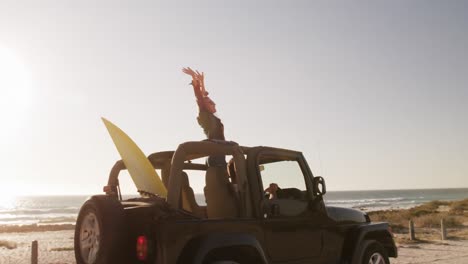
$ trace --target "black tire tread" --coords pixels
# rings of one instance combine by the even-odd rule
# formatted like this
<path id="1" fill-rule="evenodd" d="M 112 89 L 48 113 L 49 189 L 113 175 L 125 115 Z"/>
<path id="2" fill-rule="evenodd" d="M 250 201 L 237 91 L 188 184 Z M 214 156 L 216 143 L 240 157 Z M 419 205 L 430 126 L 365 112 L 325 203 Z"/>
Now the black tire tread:
<path id="1" fill-rule="evenodd" d="M 120 263 L 124 261 L 123 248 L 123 243 L 125 239 L 124 222 L 124 211 L 122 206 L 117 199 L 104 195 L 97 196 L 93 196 L 84 203 L 80 210 L 75 229 L 74 245 L 75 247 L 75 257 L 77 264 L 82 264 L 86 262 L 82 261 L 79 240 L 81 222 L 86 213 L 93 210 L 98 219 L 101 234 L 100 247 L 97 257 L 96 264 L 113 263 Z"/>
<path id="2" fill-rule="evenodd" d="M 386 263 L 386 264 L 390 264 L 389 258 L 387 253 L 385 249 L 378 241 L 372 240 L 371 240 L 364 252 L 361 264 L 368 264 L 369 261 L 371 256 L 375 253 L 377 252 L 379 253 L 383 256 Z"/>

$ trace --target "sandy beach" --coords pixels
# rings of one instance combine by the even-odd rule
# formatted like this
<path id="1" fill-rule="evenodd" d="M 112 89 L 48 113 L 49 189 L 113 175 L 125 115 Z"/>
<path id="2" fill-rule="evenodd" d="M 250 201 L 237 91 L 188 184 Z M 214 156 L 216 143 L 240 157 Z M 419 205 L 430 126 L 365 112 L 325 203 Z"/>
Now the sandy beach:
<path id="1" fill-rule="evenodd" d="M 448 240 L 439 242 L 421 243 L 399 245 L 398 249 L 399 251 L 399 257 L 396 259 L 391 259 L 391 264 L 426 264 L 424 263 L 464 264 L 468 263 L 468 240 L 452 241 Z"/>
<path id="2" fill-rule="evenodd" d="M 62 231 L 29 232 L 19 233 L 0 233 L 0 245 L 4 245 L 7 244 L 11 249 L 0 246 L 0 263 L 5 264 L 19 264 L 30 263 L 31 259 L 31 244 L 33 240 L 38 240 L 39 258 L 39 264 L 64 264 L 75 263 L 73 247 L 73 242 L 74 230 L 64 230 Z"/>

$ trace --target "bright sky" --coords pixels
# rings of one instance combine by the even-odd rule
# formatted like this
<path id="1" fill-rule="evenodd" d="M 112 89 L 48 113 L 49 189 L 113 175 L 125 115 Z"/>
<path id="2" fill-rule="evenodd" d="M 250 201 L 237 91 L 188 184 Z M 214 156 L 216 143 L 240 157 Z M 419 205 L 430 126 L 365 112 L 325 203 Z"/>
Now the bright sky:
<path id="1" fill-rule="evenodd" d="M 153 1 L 62 1 L 0 2 L 0 138 L 1 192 L 20 194 L 81 194 L 100 193 L 112 165 L 120 157 L 99 117 L 104 116 L 126 131 L 146 153 L 175 149 L 180 142 L 203 139 L 204 135 L 196 122 L 197 110 L 189 78 L 180 71 L 183 66 L 190 66 L 206 73 L 206 85 L 218 107 L 218 113 L 225 125 L 226 137 L 243 145 L 264 145 L 300 150 L 306 155 L 314 173 L 326 177 L 328 190 L 348 190 L 468 187 L 468 51 L 468 3 L 463 1 L 368 1 L 336 3 L 332 1 L 271 1 L 238 3 L 228 6 L 217 1 L 205 1 L 188 4 L 161 5 Z"/>

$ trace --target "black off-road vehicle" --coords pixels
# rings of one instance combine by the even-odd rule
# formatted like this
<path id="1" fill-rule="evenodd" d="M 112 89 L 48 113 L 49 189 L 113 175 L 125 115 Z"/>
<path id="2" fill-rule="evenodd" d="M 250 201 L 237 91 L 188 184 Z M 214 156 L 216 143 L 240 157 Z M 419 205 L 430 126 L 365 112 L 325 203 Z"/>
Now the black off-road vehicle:
<path id="1" fill-rule="evenodd" d="M 83 204 L 78 217 L 75 234 L 75 256 L 78 264 L 127 263 L 309 263 L 389 264 L 389 257 L 397 257 L 397 250 L 387 223 L 372 223 L 366 213 L 350 209 L 325 206 L 323 196 L 326 191 L 324 178 L 314 177 L 302 153 L 296 151 L 267 147 L 243 147 L 233 142 L 217 141 L 184 142 L 174 151 L 153 153 L 148 157 L 155 169 L 159 171 L 168 192 L 167 200 L 149 193 L 141 193 L 142 197 L 125 200 L 121 197 L 118 178 L 120 171 L 125 170 L 125 165 L 119 160 L 112 169 L 105 190 L 106 194 L 93 196 Z M 189 183 L 189 177 L 193 183 L 196 176 L 205 181 L 204 196 L 197 198 Z M 232 166 L 222 166 L 224 162 L 212 162 L 221 158 L 233 161 Z M 266 192 L 271 184 L 279 186 L 275 194 Z M 209 157 L 207 164 L 202 159 Z"/>

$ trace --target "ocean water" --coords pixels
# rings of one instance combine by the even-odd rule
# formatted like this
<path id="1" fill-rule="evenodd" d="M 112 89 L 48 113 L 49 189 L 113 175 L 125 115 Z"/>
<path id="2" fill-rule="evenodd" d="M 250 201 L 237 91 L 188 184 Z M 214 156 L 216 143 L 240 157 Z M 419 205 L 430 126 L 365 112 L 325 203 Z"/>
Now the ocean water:
<path id="1" fill-rule="evenodd" d="M 89 196 L 24 196 L 9 199 L 8 201 L 0 201 L 0 225 L 27 225 L 31 224 L 42 225 L 74 224 L 78 213 L 81 206 Z M 391 190 L 369 191 L 330 191 L 324 196 L 326 204 L 336 206 L 360 209 L 370 211 L 390 209 L 409 208 L 434 200 L 440 200 L 445 201 L 465 199 L 468 198 L 468 188 L 461 189 L 436 189 L 414 190 Z M 196 198 L 199 204 L 204 204 L 204 196 L 197 193 Z"/>
<path id="2" fill-rule="evenodd" d="M 338 191 L 326 193 L 324 197 L 326 204 L 335 206 L 344 207 L 355 208 L 367 211 L 385 210 L 392 209 L 407 209 L 428 202 L 436 200 L 445 201 L 468 199 L 468 188 L 454 188 L 452 189 L 426 189 L 404 190 L 386 190 L 364 191 Z"/>

